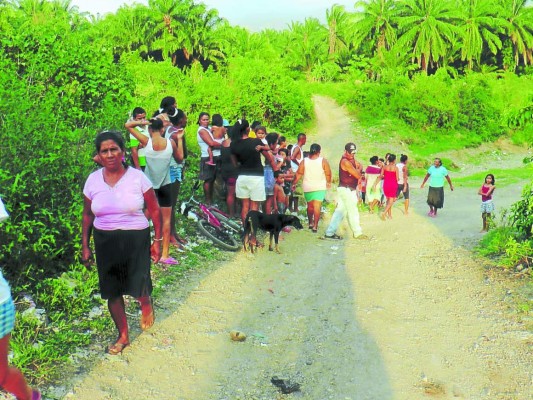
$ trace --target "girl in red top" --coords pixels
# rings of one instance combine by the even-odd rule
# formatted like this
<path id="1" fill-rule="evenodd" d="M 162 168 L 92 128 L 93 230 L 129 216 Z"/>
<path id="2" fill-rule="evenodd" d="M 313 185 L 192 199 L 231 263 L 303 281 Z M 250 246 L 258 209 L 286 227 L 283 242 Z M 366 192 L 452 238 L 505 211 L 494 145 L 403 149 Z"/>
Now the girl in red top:
<path id="1" fill-rule="evenodd" d="M 493 174 L 487 174 L 484 183 L 479 190 L 478 194 L 482 196 L 481 212 L 482 212 L 483 227 L 481 232 L 488 232 L 490 223 L 495 207 L 492 199 L 492 195 L 495 189 L 495 179 Z"/>

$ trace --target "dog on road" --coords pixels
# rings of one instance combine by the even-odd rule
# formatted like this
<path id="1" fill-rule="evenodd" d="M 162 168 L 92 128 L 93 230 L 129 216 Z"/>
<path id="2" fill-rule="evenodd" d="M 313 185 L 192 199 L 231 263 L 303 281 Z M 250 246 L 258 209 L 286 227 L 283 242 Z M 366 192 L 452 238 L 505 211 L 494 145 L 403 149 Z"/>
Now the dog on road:
<path id="1" fill-rule="evenodd" d="M 279 235 L 281 231 L 284 227 L 291 226 L 299 230 L 303 228 L 301 223 L 297 216 L 278 214 L 264 214 L 258 211 L 253 210 L 248 212 L 245 221 L 244 227 L 243 248 L 246 252 L 248 246 L 253 254 L 254 250 L 254 246 L 258 248 L 256 236 L 258 228 L 270 233 L 269 251 L 274 251 L 272 244 L 273 237 L 275 241 L 275 250 L 278 254 L 280 253 L 278 245 Z"/>

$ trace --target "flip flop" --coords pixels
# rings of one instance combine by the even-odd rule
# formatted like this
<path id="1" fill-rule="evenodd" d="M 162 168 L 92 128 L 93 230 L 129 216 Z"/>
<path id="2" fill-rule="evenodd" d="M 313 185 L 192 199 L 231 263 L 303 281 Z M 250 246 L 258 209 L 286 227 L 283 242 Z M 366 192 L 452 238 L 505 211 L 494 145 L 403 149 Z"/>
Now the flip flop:
<path id="1" fill-rule="evenodd" d="M 159 262 L 159 263 L 167 265 L 178 265 L 179 263 L 180 262 L 172 257 L 166 257 L 168 258 L 161 259 Z"/>
<path id="2" fill-rule="evenodd" d="M 129 343 L 123 343 L 117 342 L 113 344 L 109 346 L 108 345 L 107 352 L 108 354 L 113 355 L 117 355 L 121 354 L 124 349 L 129 346 Z"/>

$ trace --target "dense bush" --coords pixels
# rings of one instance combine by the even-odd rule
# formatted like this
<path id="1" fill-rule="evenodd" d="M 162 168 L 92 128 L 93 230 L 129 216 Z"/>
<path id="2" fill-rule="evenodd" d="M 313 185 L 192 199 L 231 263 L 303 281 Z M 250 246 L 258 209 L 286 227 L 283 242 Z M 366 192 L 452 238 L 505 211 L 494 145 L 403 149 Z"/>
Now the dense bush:
<path id="1" fill-rule="evenodd" d="M 74 31 L 66 15 L 59 14 L 29 25 L 23 19 L 11 18 L 12 27 L 0 38 L 0 99 L 0 141 L 0 193 L 11 215 L 0 231 L 0 263 L 14 285 L 31 283 L 67 270 L 75 258 L 79 244 L 81 197 L 81 186 L 92 166 L 93 139 L 95 133 L 103 128 L 111 128 L 126 115 L 122 104 L 129 102 L 133 87 L 123 67 L 114 63 L 112 53 L 88 45 L 86 32 L 82 29 Z"/>
<path id="2" fill-rule="evenodd" d="M 290 78 L 281 65 L 272 64 L 266 68 L 261 60 L 245 58 L 235 58 L 228 60 L 226 68 L 220 72 L 215 72 L 210 68 L 204 71 L 198 63 L 185 72 L 174 67 L 168 62 L 163 63 L 147 62 L 132 59 L 127 65 L 137 83 L 136 96 L 136 104 L 155 111 L 161 98 L 168 95 L 173 95 L 177 97 L 179 107 L 188 113 L 190 126 L 196 124 L 198 115 L 203 110 L 211 114 L 219 113 L 233 123 L 239 118 L 246 118 L 250 121 L 259 120 L 271 130 L 277 130 L 285 134 L 296 134 L 311 117 L 312 107 L 309 93 L 304 90 L 305 85 Z"/>

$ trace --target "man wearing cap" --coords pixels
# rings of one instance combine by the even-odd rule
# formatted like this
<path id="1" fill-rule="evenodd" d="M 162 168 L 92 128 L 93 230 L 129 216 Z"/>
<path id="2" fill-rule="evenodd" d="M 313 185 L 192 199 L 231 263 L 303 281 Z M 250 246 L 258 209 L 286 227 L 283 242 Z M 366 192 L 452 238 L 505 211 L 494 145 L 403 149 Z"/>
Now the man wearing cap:
<path id="1" fill-rule="evenodd" d="M 358 201 L 357 192 L 358 181 L 361 177 L 362 166 L 359 162 L 355 160 L 356 146 L 354 143 L 350 142 L 345 145 L 345 151 L 341 158 L 339 165 L 339 185 L 337 191 L 337 205 L 329 225 L 325 233 L 325 238 L 330 239 L 343 239 L 336 232 L 345 215 L 347 215 L 349 225 L 353 233 L 353 237 L 359 239 L 365 239 L 368 237 L 362 234 L 359 218 L 359 214 L 357 206 Z"/>

